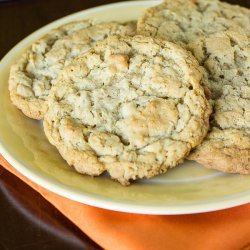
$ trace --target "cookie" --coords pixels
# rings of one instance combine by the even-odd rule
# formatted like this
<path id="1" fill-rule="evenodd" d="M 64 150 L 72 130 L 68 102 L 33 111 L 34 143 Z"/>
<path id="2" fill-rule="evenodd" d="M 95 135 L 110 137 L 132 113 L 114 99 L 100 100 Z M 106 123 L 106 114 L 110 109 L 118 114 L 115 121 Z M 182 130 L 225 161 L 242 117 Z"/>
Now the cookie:
<path id="1" fill-rule="evenodd" d="M 213 111 L 210 122 L 211 130 L 203 143 L 190 154 L 189 158 L 198 162 L 206 167 L 232 173 L 250 174 L 250 130 L 249 126 L 250 116 L 250 100 L 249 96 L 250 92 L 250 50 L 249 46 L 250 28 L 250 10 L 248 9 L 214 0 L 177 0 L 175 1 L 167 1 L 160 5 L 147 10 L 139 22 L 138 29 L 140 33 L 175 42 L 187 49 L 191 51 L 205 71 L 204 76 L 202 81 L 213 106 Z"/>
<path id="2" fill-rule="evenodd" d="M 128 185 L 130 181 L 142 178 L 149 178 L 162 173 L 182 162 L 189 153 L 191 149 L 200 144 L 207 132 L 209 124 L 210 107 L 200 83 L 202 75 L 198 63 L 191 54 L 175 44 L 147 37 L 139 36 L 132 37 L 126 36 L 113 36 L 98 44 L 85 54 L 78 57 L 67 67 L 60 74 L 49 95 L 47 108 L 44 119 L 44 130 L 50 142 L 55 145 L 64 159 L 80 173 L 97 176 L 107 171 L 113 179 L 117 180 L 123 185 Z"/>
<path id="3" fill-rule="evenodd" d="M 232 173 L 250 174 L 250 39 L 246 34 L 232 31 L 221 32 L 195 42 L 189 44 L 189 48 L 200 62 L 206 68 L 207 72 L 205 82 L 211 92 L 211 97 L 214 109 L 210 123 L 212 129 L 205 141 L 189 156 L 189 159 L 195 160 L 207 167 L 217 169 L 225 172 Z"/>
<path id="4" fill-rule="evenodd" d="M 104 39 L 109 35 L 121 34 L 122 35 L 133 35 L 135 31 L 135 22 L 122 23 L 114 22 L 95 24 L 90 20 L 84 20 L 67 24 L 51 31 L 28 48 L 17 62 L 11 68 L 9 80 L 9 87 L 11 100 L 24 114 L 33 119 L 42 119 L 44 115 L 44 104 L 47 99 L 50 89 L 61 70 L 71 62 L 71 60 L 80 54 L 89 50 L 96 42 Z"/>
<path id="5" fill-rule="evenodd" d="M 230 30 L 239 31 L 244 30 L 250 37 L 250 10 L 246 8 L 235 5 L 233 5 L 215 0 L 165 0 L 165 2 L 159 5 L 147 9 L 140 19 L 138 21 L 138 32 L 141 34 L 159 38 L 177 43 L 183 46 L 200 38 L 217 32 Z"/>

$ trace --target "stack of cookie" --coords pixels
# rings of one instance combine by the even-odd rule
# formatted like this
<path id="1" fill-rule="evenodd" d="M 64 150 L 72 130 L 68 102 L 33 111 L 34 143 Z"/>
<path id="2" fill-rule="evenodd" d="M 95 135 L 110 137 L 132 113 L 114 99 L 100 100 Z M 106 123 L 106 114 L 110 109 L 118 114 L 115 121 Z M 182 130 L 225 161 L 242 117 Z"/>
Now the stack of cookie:
<path id="1" fill-rule="evenodd" d="M 128 185 L 130 181 L 142 178 L 150 178 L 178 165 L 186 158 L 194 160 L 206 167 L 232 173 L 250 174 L 250 10 L 214 0 L 167 0 L 160 5 L 147 9 L 137 22 L 117 23 L 119 22 L 95 23 L 89 19 L 70 23 L 50 32 L 32 45 L 10 70 L 9 89 L 12 102 L 26 115 L 35 119 L 43 119 L 44 131 L 49 140 L 58 150 L 64 159 L 80 173 L 97 176 L 107 171 L 111 177 L 124 185 Z"/>

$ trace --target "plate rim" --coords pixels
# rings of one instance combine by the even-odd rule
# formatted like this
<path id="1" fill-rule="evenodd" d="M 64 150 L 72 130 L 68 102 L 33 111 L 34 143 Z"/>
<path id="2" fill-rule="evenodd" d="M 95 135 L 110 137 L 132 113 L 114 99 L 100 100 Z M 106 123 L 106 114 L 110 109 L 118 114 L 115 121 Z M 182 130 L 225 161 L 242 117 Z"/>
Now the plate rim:
<path id="1" fill-rule="evenodd" d="M 112 201 L 111 199 L 95 195 L 90 195 L 83 191 L 79 193 L 70 189 L 68 185 L 58 182 L 52 182 L 37 174 L 18 159 L 4 144 L 0 137 L 0 152 L 5 159 L 19 172 L 28 179 L 42 187 L 54 193 L 71 200 L 92 206 L 115 211 L 140 214 L 163 215 L 170 215 L 191 214 L 209 212 L 233 207 L 249 203 L 250 201 L 250 191 L 235 195 L 229 196 L 228 197 L 215 199 L 209 202 L 201 202 L 183 206 L 174 205 L 163 207 L 147 205 L 141 205 L 129 203 L 125 204 L 118 201 Z M 56 20 L 38 29 L 27 36 L 14 46 L 0 61 L 0 71 L 2 71 L 9 59 L 25 45 L 27 45 L 29 40 L 33 40 L 38 33 L 42 34 L 45 30 L 53 28 L 78 18 L 79 14 L 83 19 L 85 15 L 87 15 L 105 10 L 124 7 L 129 7 L 135 4 L 145 6 L 150 6 L 163 2 L 158 0 L 156 1 L 130 1 L 107 4 L 84 10 L 71 14 Z"/>

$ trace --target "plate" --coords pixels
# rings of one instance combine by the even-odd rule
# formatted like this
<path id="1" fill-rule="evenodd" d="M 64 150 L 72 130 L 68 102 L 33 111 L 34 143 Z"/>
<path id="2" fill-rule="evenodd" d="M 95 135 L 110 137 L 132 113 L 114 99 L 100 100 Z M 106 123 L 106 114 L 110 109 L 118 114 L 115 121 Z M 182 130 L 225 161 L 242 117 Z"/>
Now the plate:
<path id="1" fill-rule="evenodd" d="M 47 140 L 44 134 L 41 122 L 27 118 L 16 108 L 11 104 L 8 91 L 8 77 L 10 65 L 16 60 L 29 44 L 53 28 L 71 21 L 82 18 L 94 18 L 101 21 L 125 21 L 138 18 L 141 13 L 148 7 L 160 3 L 155 1 L 128 1 L 98 7 L 76 13 L 58 20 L 38 30 L 20 42 L 4 57 L 0 63 L 0 152 L 17 170 L 34 182 L 55 193 L 73 200 L 90 205 L 107 209 L 126 212 L 148 214 L 186 214 L 210 211 L 227 208 L 250 202 L 250 176 L 228 174 L 206 169 L 193 161 L 185 161 L 182 165 L 170 170 L 166 173 L 152 179 L 138 181 L 128 187 L 123 187 L 118 183 L 111 180 L 105 175 L 95 178 L 79 174 L 66 164 L 57 151 Z"/>

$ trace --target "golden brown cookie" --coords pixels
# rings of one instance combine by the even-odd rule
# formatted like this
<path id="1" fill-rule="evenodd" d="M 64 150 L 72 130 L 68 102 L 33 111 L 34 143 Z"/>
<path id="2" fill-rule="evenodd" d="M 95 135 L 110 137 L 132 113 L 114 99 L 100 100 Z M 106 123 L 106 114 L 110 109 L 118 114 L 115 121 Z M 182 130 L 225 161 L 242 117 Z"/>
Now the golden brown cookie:
<path id="1" fill-rule="evenodd" d="M 57 147 L 63 158 L 79 172 L 91 175 L 99 175 L 106 171 L 123 185 L 128 185 L 130 181 L 142 178 L 149 178 L 162 173 L 182 162 L 189 153 L 191 149 L 200 144 L 207 132 L 210 112 L 210 107 L 200 84 L 202 75 L 198 64 L 191 54 L 175 44 L 147 37 L 138 36 L 132 37 L 113 36 L 104 41 L 99 43 L 87 53 L 73 60 L 72 64 L 65 68 L 58 78 L 49 95 L 47 109 L 44 120 L 44 130 L 51 143 Z"/>
<path id="2" fill-rule="evenodd" d="M 250 97 L 250 44 L 250 10 L 242 7 L 225 3 L 215 0 L 167 0 L 162 4 L 148 9 L 140 19 L 138 23 L 138 31 L 142 34 L 155 37 L 174 42 L 191 51 L 205 71 L 202 82 L 213 107 L 213 111 L 210 122 L 211 130 L 205 140 L 189 157 L 189 159 L 195 160 L 206 167 L 232 173 L 250 174 Z"/>
<path id="3" fill-rule="evenodd" d="M 44 115 L 44 104 L 47 99 L 50 89 L 61 70 L 71 62 L 71 60 L 80 54 L 89 50 L 96 42 L 104 39 L 108 36 L 117 34 L 124 35 L 133 35 L 135 31 L 135 22 L 122 23 L 114 22 L 95 24 L 90 20 L 84 20 L 67 24 L 51 31 L 32 45 L 11 68 L 9 80 L 9 89 L 12 102 L 26 115 L 34 119 L 42 119 Z"/>

